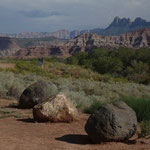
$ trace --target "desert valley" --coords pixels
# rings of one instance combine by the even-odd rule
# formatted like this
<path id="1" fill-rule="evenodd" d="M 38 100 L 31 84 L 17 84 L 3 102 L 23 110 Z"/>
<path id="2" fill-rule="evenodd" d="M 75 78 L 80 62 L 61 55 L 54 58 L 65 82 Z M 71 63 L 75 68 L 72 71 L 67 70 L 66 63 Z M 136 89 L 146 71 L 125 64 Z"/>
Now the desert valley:
<path id="1" fill-rule="evenodd" d="M 104 28 L 74 29 L 64 29 L 56 31 L 41 32 L 41 24 L 50 17 L 58 25 L 53 25 L 53 21 L 51 27 L 59 27 L 57 20 L 69 19 L 69 15 L 64 14 L 62 15 L 58 12 L 53 11 L 49 13 L 42 11 L 35 10 L 31 11 L 24 11 L 17 8 L 17 17 L 23 16 L 17 24 L 23 20 L 30 21 L 32 29 L 39 27 L 38 32 L 18 32 L 20 28 L 28 27 L 28 23 L 22 22 L 26 24 L 16 28 L 16 33 L 8 32 L 0 32 L 0 93 L 0 150 L 97 150 L 150 150 L 150 22 L 140 17 L 134 19 L 115 17 L 111 23 Z M 49 4 L 46 0 L 40 7 L 45 4 Z M 3 30 L 6 27 L 2 23 Z M 43 29 L 47 26 L 43 23 Z M 65 21 L 62 26 L 69 22 Z M 16 26 L 9 26 L 10 29 Z M 80 18 L 80 22 L 85 21 Z M 62 17 L 56 19 L 59 15 Z M 40 24 L 37 23 L 40 19 Z M 8 9 L 8 15 L 10 10 Z"/>

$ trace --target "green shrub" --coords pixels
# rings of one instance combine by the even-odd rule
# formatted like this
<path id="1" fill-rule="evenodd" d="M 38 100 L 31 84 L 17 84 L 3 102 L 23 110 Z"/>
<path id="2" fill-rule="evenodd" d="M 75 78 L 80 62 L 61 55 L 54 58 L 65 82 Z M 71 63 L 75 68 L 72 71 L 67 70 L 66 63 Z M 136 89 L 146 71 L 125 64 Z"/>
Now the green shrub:
<path id="1" fill-rule="evenodd" d="M 149 120 L 150 120 L 150 99 L 146 98 L 140 98 L 130 97 L 126 97 L 128 98 L 124 98 L 120 99 L 127 103 L 127 105 L 131 107 L 136 113 L 138 121 Z"/>
<path id="2" fill-rule="evenodd" d="M 3 114 L 10 114 L 16 112 L 13 110 L 7 110 L 3 109 L 5 110 L 0 110 L 0 113 Z"/>
<path id="3" fill-rule="evenodd" d="M 123 65 L 121 61 L 120 60 L 116 58 L 110 57 L 106 56 L 108 57 L 104 57 L 97 59 L 93 65 L 94 70 L 100 73 L 104 74 L 108 73 L 106 74 L 118 73 L 119 71 L 119 74 L 122 70 Z"/>
<path id="4" fill-rule="evenodd" d="M 63 58 L 55 57 L 52 57 L 48 58 L 44 58 L 44 62 L 56 62 L 65 63 L 65 59 Z"/>
<path id="5" fill-rule="evenodd" d="M 83 110 L 85 113 L 92 114 L 93 113 L 101 107 L 101 106 L 105 105 L 105 103 L 100 101 L 94 101 L 91 105 Z"/>
<path id="6" fill-rule="evenodd" d="M 150 135 L 150 121 L 148 120 L 143 120 L 140 125 L 141 129 L 141 133 L 137 136 L 141 137 L 145 137 Z"/>
<path id="7" fill-rule="evenodd" d="M 54 63 L 49 63 L 45 65 L 49 68 L 44 68 L 44 75 L 37 75 L 37 73 L 30 72 L 24 73 L 26 74 L 11 72 L 13 71 L 0 71 L 0 97 L 7 98 L 19 99 L 20 96 L 24 90 L 26 88 L 33 83 L 38 81 L 40 80 L 44 80 L 48 82 L 52 82 L 57 88 L 53 88 L 58 90 L 58 92 L 64 92 L 73 103 L 74 105 L 78 107 L 81 111 L 90 106 L 96 101 L 107 103 L 107 102 L 111 102 L 115 99 L 119 99 L 119 98 L 127 96 L 130 97 L 135 97 L 133 96 L 140 98 L 145 97 L 149 97 L 150 99 L 150 86 L 146 86 L 141 84 L 129 83 L 125 81 L 125 83 L 121 83 L 123 82 L 118 80 L 114 81 L 108 76 L 102 75 L 102 76 L 86 70 L 83 71 L 81 67 L 79 67 L 79 70 L 74 66 L 67 65 L 58 63 L 52 64 Z M 64 75 L 60 74 L 56 74 L 60 72 L 68 75 L 72 73 L 72 76 L 69 77 L 71 78 L 64 78 Z M 101 79 L 103 79 L 99 81 L 95 81 L 93 78 L 97 79 L 96 78 L 96 77 Z M 76 73 L 79 78 L 79 79 L 74 78 Z M 80 78 L 82 76 L 83 79 Z M 107 81 L 104 80 L 107 79 Z M 52 79 L 51 77 L 52 74 Z"/>
<path id="8" fill-rule="evenodd" d="M 82 79 L 99 80 L 100 80 L 100 74 L 97 73 L 92 71 L 89 69 L 85 69 L 79 66 L 71 65 L 67 65 L 63 63 L 52 61 L 45 59 L 48 61 L 45 61 L 44 66 L 43 68 L 38 66 L 37 64 L 37 60 L 27 61 L 20 61 L 16 62 L 16 67 L 14 69 L 10 69 L 7 71 L 15 72 L 13 73 L 27 75 L 33 73 L 39 76 L 43 76 L 43 77 L 56 79 L 59 78 L 67 78 Z"/>
<path id="9" fill-rule="evenodd" d="M 133 50 L 126 48 L 121 47 L 117 49 L 112 51 L 111 50 L 99 48 L 94 50 L 91 50 L 88 54 L 84 52 L 77 52 L 72 56 L 68 58 L 67 59 L 66 63 L 70 64 L 79 65 L 85 68 L 89 68 L 99 73 L 104 74 L 109 74 L 113 77 L 123 77 L 128 79 L 134 82 L 145 84 L 149 84 L 150 82 L 150 51 L 145 49 L 141 49 L 133 51 Z M 135 76 L 136 74 L 136 78 Z"/>
<path id="10" fill-rule="evenodd" d="M 2 72 L 0 72 L 0 97 L 3 98 L 19 99 L 20 96 L 26 87 L 27 87 L 31 84 L 39 80 L 43 80 L 41 79 L 47 80 L 43 77 L 37 76 L 34 74 L 30 74 L 26 75 L 16 74 L 12 72 L 4 71 Z"/>
<path id="11" fill-rule="evenodd" d="M 19 99 L 21 92 L 20 94 L 20 90 L 19 86 L 12 85 L 9 89 L 8 87 L 8 90 L 6 94 L 9 98 L 10 97 L 14 98 Z"/>

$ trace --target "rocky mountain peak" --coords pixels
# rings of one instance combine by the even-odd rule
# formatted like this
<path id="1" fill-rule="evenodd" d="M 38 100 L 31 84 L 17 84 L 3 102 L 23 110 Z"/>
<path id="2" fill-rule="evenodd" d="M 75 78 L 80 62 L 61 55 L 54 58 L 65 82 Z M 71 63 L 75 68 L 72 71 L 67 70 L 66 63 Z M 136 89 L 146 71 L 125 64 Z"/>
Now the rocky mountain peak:
<path id="1" fill-rule="evenodd" d="M 117 17 L 115 17 L 113 21 L 110 25 L 109 27 L 114 27 L 121 26 L 119 27 L 129 26 L 131 24 L 131 20 L 128 18 L 124 18 L 120 19 L 117 15 Z"/>
<path id="2" fill-rule="evenodd" d="M 123 27 L 121 28 L 126 27 L 132 28 L 137 27 L 143 27 L 141 26 L 146 27 L 150 25 L 150 22 L 148 22 L 145 20 L 139 17 L 135 18 L 135 20 L 133 22 L 129 19 L 131 18 L 124 18 L 120 19 L 117 15 L 117 17 L 115 17 L 113 21 L 109 26 L 108 28 L 115 27 Z"/>
<path id="3" fill-rule="evenodd" d="M 136 23 L 146 23 L 147 21 L 141 18 L 142 17 L 138 17 L 133 21 Z"/>
<path id="4" fill-rule="evenodd" d="M 150 26 L 150 22 L 148 22 L 145 20 L 139 17 L 137 17 L 134 21 L 133 23 L 132 21 L 131 28 L 140 27 L 146 27 Z"/>
<path id="5" fill-rule="evenodd" d="M 116 24 L 117 25 L 121 19 L 117 16 L 114 18 L 113 24 L 115 25 Z"/>

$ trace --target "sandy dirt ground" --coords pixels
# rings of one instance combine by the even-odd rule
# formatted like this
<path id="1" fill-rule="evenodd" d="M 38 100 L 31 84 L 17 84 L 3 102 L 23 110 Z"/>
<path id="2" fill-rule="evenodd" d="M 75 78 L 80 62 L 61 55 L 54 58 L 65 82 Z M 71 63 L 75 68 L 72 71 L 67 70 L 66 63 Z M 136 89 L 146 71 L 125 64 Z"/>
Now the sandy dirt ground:
<path id="1" fill-rule="evenodd" d="M 84 130 L 84 127 L 89 115 L 80 113 L 79 117 L 79 121 L 71 123 L 35 123 L 32 117 L 32 109 L 25 110 L 17 109 L 15 106 L 17 101 L 9 100 L 2 100 L 1 98 L 0 103 L 0 150 L 150 150 L 150 138 L 136 139 L 137 138 L 136 134 L 131 140 L 124 142 L 126 143 L 117 142 L 103 143 L 95 145 L 96 144 L 92 144 L 88 136 Z"/>
<path id="2" fill-rule="evenodd" d="M 7 63 L 0 63 L 0 68 L 4 68 L 2 69 L 7 68 L 14 68 L 15 66 L 15 64 Z"/>

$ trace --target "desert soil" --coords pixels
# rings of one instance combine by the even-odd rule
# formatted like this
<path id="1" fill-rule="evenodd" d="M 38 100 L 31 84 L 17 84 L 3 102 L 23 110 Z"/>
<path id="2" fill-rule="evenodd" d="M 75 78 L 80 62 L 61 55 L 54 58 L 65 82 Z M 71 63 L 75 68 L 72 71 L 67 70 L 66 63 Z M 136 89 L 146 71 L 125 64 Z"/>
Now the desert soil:
<path id="1" fill-rule="evenodd" d="M 0 99 L 0 150 L 150 150 L 150 138 L 137 139 L 137 134 L 130 140 L 123 143 L 119 142 L 102 143 L 97 145 L 92 144 L 88 136 L 84 130 L 84 127 L 89 115 L 80 113 L 79 117 L 79 121 L 71 123 L 35 123 L 32 116 L 32 110 L 30 109 L 22 110 L 15 107 L 17 101 L 13 100 L 6 100 Z"/>
<path id="2" fill-rule="evenodd" d="M 0 68 L 4 68 L 2 69 L 9 68 L 14 68 L 15 66 L 15 64 L 9 63 L 0 63 Z"/>

